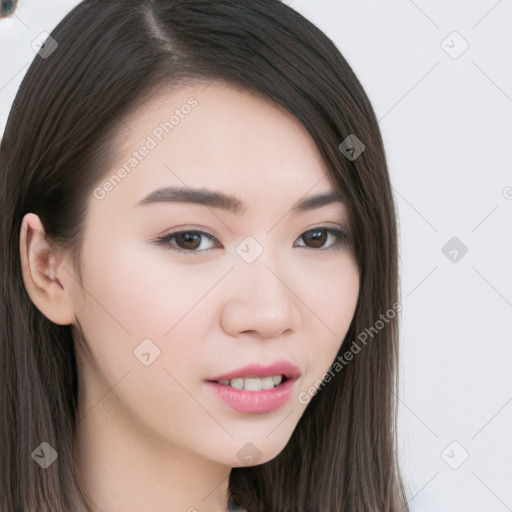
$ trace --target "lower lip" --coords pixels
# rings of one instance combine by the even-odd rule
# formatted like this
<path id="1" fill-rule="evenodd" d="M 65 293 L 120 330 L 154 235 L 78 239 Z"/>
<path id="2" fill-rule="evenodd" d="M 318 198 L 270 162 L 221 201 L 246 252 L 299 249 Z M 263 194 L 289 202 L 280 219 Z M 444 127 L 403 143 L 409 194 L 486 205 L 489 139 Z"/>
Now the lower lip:
<path id="1" fill-rule="evenodd" d="M 230 407 L 238 412 L 252 414 L 261 414 L 275 411 L 287 403 L 291 397 L 295 381 L 295 379 L 289 379 L 273 389 L 268 390 L 254 391 L 238 390 L 228 385 L 224 385 L 217 382 L 210 381 L 206 382 L 222 401 Z"/>

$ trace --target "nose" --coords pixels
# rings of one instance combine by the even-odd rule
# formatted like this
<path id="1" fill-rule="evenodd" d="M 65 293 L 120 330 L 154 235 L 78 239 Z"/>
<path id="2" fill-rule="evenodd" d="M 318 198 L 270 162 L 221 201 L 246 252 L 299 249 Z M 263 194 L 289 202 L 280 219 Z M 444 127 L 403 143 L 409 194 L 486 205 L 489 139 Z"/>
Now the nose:
<path id="1" fill-rule="evenodd" d="M 293 273 L 276 270 L 275 259 L 266 258 L 264 253 L 256 261 L 249 263 L 239 260 L 231 273 L 228 287 L 226 291 L 227 297 L 221 315 L 221 325 L 224 331 L 233 336 L 238 336 L 243 333 L 254 335 L 264 338 L 275 338 L 284 334 L 288 331 L 294 332 L 299 330 L 302 324 L 302 320 L 298 305 L 301 301 L 294 292 Z"/>

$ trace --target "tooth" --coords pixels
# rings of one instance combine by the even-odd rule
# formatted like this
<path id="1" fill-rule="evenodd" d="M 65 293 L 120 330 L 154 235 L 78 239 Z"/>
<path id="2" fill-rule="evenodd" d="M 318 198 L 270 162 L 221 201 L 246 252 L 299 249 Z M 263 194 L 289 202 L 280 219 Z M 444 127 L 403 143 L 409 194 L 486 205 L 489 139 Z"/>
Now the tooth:
<path id="1" fill-rule="evenodd" d="M 264 390 L 273 389 L 274 387 L 274 385 L 273 378 L 269 376 L 270 377 L 265 377 L 261 379 L 261 388 Z"/>
<path id="2" fill-rule="evenodd" d="M 283 379 L 282 375 L 273 375 L 275 376 L 257 377 L 250 377 L 244 378 L 242 377 L 234 378 L 230 380 L 224 379 L 218 380 L 219 384 L 227 385 L 239 390 L 254 391 L 269 390 L 280 385 Z"/>
<path id="3" fill-rule="evenodd" d="M 238 389 L 244 389 L 244 379 L 242 378 L 233 378 L 235 379 L 231 379 L 230 384 L 233 388 Z"/>
<path id="4" fill-rule="evenodd" d="M 260 378 L 246 378 L 244 383 L 244 389 L 248 391 L 260 391 L 262 388 L 262 382 Z"/>

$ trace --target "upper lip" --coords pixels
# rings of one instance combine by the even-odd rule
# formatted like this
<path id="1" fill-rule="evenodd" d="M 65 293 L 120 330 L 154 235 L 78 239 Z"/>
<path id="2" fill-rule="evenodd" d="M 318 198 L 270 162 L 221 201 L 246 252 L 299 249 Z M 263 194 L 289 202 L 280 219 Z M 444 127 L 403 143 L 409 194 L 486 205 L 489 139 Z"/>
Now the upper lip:
<path id="1" fill-rule="evenodd" d="M 294 364 L 290 362 L 282 360 L 268 364 L 256 363 L 250 364 L 226 373 L 208 380 L 212 381 L 229 380 L 242 377 L 261 377 L 278 375 L 282 375 L 289 379 L 297 379 L 300 375 L 300 369 Z"/>

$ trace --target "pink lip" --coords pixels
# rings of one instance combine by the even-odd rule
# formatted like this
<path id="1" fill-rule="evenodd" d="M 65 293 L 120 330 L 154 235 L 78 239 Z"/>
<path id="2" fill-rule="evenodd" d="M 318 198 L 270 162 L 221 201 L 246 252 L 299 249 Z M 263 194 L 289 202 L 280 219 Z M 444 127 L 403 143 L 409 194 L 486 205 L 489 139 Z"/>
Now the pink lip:
<path id="1" fill-rule="evenodd" d="M 262 377 L 276 375 L 283 375 L 289 379 L 297 379 L 300 375 L 300 369 L 295 365 L 287 361 L 277 361 L 271 364 L 266 365 L 264 364 L 251 364 L 207 380 L 217 382 L 221 380 L 229 380 L 240 377 Z"/>
<path id="2" fill-rule="evenodd" d="M 259 414 L 272 412 L 280 408 L 290 400 L 296 379 L 289 379 L 275 388 L 269 390 L 255 391 L 238 390 L 230 386 L 210 381 L 206 383 L 226 405 L 239 412 L 249 414 Z"/>
<path id="3" fill-rule="evenodd" d="M 226 405 L 239 412 L 250 414 L 258 414 L 271 412 L 277 410 L 290 400 L 296 380 L 301 374 L 300 369 L 295 365 L 286 361 L 278 361 L 268 365 L 260 364 L 251 364 L 208 380 L 207 384 Z M 275 375 L 282 375 L 286 377 L 286 380 L 276 387 L 269 390 L 253 391 L 239 390 L 227 385 L 218 383 L 222 380 L 229 380 L 239 377 L 259 377 L 272 376 Z"/>

